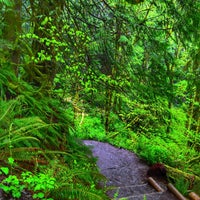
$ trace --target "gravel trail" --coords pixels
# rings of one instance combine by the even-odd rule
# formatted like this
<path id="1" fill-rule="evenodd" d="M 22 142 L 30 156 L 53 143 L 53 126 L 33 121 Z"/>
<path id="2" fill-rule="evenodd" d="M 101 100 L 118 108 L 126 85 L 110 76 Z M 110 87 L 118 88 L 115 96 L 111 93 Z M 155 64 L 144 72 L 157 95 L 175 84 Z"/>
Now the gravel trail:
<path id="1" fill-rule="evenodd" d="M 133 153 L 127 150 L 121 149 L 122 148 L 117 148 L 107 143 L 89 140 L 84 140 L 83 143 L 87 146 L 91 147 L 92 153 L 93 151 L 93 156 L 98 158 L 97 164 L 101 172 L 107 179 L 107 186 L 114 186 L 114 189 L 108 191 L 108 195 L 112 198 L 117 195 L 117 199 L 127 198 L 127 200 L 145 200 L 143 199 L 152 200 L 178 200 L 173 194 L 168 191 L 166 186 L 162 181 L 158 182 L 160 186 L 164 189 L 164 192 L 157 192 L 153 187 L 148 184 L 146 174 L 149 167 L 144 161 L 139 158 Z"/>
<path id="2" fill-rule="evenodd" d="M 108 190 L 107 195 L 112 199 L 119 200 L 125 198 L 128 200 L 178 200 L 173 194 L 168 191 L 166 185 L 162 182 L 158 182 L 160 186 L 164 189 L 164 192 L 157 192 L 153 187 L 148 184 L 146 174 L 149 167 L 144 161 L 139 158 L 133 153 L 129 151 L 119 148 L 117 148 L 107 143 L 89 140 L 84 140 L 83 143 L 87 146 L 91 147 L 92 153 L 93 151 L 93 156 L 98 158 L 97 164 L 101 172 L 107 179 L 106 187 L 112 186 L 113 189 Z M 0 190 L 0 200 L 16 200 L 9 195 L 7 195 Z M 18 200 L 33 200 L 29 192 L 24 191 L 20 199 Z"/>

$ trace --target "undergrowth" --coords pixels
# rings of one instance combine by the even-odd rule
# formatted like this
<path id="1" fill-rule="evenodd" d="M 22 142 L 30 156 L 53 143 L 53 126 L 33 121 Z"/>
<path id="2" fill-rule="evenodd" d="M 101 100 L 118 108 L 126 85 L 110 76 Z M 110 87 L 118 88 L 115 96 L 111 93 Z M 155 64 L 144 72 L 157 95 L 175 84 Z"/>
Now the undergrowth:
<path id="1" fill-rule="evenodd" d="M 88 113 L 82 123 L 77 125 L 76 137 L 83 139 L 92 139 L 102 141 L 106 141 L 116 146 L 131 150 L 137 154 L 142 158 L 150 165 L 156 163 L 163 163 L 178 169 L 184 172 L 190 173 L 200 177 L 198 160 L 199 156 L 198 152 L 195 149 L 188 146 L 188 138 L 185 134 L 184 124 L 186 119 L 181 111 L 174 109 L 173 114 L 177 113 L 171 125 L 175 128 L 169 133 L 163 132 L 164 129 L 162 128 L 159 134 L 157 130 L 154 134 L 151 129 L 151 134 L 141 133 L 137 133 L 132 130 L 123 122 L 115 115 L 115 119 L 113 122 L 112 131 L 105 133 L 103 124 L 101 122 L 99 117 L 93 116 Z M 177 179 L 176 183 L 178 188 L 185 194 L 188 188 L 188 183 L 181 180 Z M 179 127 L 178 124 L 183 124 Z"/>
<path id="2" fill-rule="evenodd" d="M 103 181 L 104 177 L 100 174 L 96 165 L 96 161 L 91 156 L 91 152 L 77 140 L 69 134 L 69 128 L 73 127 L 73 123 L 70 119 L 65 111 L 64 106 L 55 98 L 51 97 L 47 97 L 35 95 L 35 91 L 32 87 L 30 91 L 17 95 L 13 92 L 14 96 L 8 100 L 0 99 L 0 165 L 1 171 L 5 177 L 1 184 L 1 188 L 7 193 L 16 198 L 20 197 L 23 190 L 30 190 L 33 194 L 33 198 L 38 199 L 60 199 L 58 200 L 67 199 L 98 199 L 100 200 L 107 199 L 107 197 L 102 189 L 97 188 L 99 181 Z M 12 164 L 6 160 L 11 157 L 14 161 Z"/>

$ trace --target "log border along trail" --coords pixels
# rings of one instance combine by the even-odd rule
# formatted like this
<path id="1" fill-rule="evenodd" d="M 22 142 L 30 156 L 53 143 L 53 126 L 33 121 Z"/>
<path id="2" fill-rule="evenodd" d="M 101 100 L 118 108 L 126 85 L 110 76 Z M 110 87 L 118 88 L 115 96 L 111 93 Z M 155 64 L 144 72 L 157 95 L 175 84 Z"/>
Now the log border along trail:
<path id="1" fill-rule="evenodd" d="M 141 159 L 135 154 L 127 150 L 115 147 L 107 143 L 89 140 L 84 140 L 83 143 L 91 148 L 93 156 L 98 158 L 97 164 L 101 172 L 107 179 L 106 185 L 104 185 L 107 189 L 107 194 L 111 199 L 118 200 L 122 199 L 131 200 L 145 200 L 143 199 L 152 200 L 187 200 L 184 196 L 180 194 L 172 184 L 168 184 L 162 180 L 155 180 L 151 177 L 147 177 L 147 173 L 149 166 Z"/>

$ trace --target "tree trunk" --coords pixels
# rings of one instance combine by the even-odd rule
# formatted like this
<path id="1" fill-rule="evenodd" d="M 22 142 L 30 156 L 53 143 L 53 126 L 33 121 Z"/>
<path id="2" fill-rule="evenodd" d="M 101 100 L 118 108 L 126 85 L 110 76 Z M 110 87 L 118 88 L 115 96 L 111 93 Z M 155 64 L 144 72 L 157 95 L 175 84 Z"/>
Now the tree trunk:
<path id="1" fill-rule="evenodd" d="M 167 170 L 168 177 L 174 180 L 179 179 L 177 178 L 183 177 L 185 181 L 188 181 L 189 185 L 189 189 L 191 189 L 196 186 L 199 186 L 200 182 L 200 177 L 195 175 L 184 172 L 176 168 L 171 167 L 167 165 L 165 165 L 165 166 Z"/>
<path id="2" fill-rule="evenodd" d="M 106 92 L 106 96 L 105 111 L 105 131 L 108 132 L 109 132 L 110 116 L 112 105 L 112 90 L 110 89 L 109 88 Z"/>
<path id="3" fill-rule="evenodd" d="M 20 0 L 16 0 L 14 6 L 12 7 L 7 8 L 4 15 L 5 24 L 5 28 L 3 31 L 3 38 L 13 47 L 10 49 L 4 49 L 6 52 L 7 50 L 10 55 L 10 61 L 12 65 L 12 67 L 17 77 L 18 75 L 18 69 L 20 62 L 20 53 L 19 40 L 19 36 L 21 32 L 21 13 L 22 1 Z"/>

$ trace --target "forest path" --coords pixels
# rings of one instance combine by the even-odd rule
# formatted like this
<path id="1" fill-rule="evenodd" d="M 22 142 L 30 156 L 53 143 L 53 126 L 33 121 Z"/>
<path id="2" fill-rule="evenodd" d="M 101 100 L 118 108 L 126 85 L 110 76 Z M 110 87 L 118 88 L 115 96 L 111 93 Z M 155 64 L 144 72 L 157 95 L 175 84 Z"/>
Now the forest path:
<path id="1" fill-rule="evenodd" d="M 159 181 L 158 183 L 164 190 L 164 192 L 157 192 L 153 187 L 148 184 L 146 174 L 149 167 L 146 163 L 139 158 L 133 153 L 127 150 L 117 148 L 107 143 L 89 140 L 84 140 L 83 142 L 86 146 L 90 146 L 94 157 L 98 158 L 97 164 L 101 172 L 107 179 L 106 186 L 114 186 L 114 189 L 108 191 L 108 196 L 114 199 L 120 199 L 125 198 L 128 200 L 145 200 L 143 199 L 152 200 L 178 200 L 173 194 L 168 191 L 167 187 L 163 183 Z"/>

